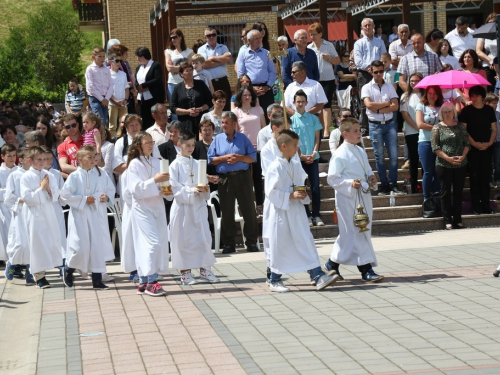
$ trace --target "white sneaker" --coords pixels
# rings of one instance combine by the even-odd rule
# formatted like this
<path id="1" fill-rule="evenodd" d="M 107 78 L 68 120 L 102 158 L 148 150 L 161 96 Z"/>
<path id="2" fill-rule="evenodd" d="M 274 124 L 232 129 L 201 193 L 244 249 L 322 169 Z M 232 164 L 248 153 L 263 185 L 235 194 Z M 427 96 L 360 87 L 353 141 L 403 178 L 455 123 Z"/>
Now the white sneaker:
<path id="1" fill-rule="evenodd" d="M 313 221 L 312 217 L 308 217 L 308 219 L 309 227 L 313 227 L 314 224 Z"/>
<path id="2" fill-rule="evenodd" d="M 109 282 L 114 280 L 115 278 L 113 276 L 109 275 L 106 273 L 102 275 L 102 282 Z"/>
<path id="3" fill-rule="evenodd" d="M 318 291 L 324 289 L 328 286 L 333 284 L 338 281 L 339 277 L 337 274 L 333 274 L 335 275 L 324 275 L 319 278 L 316 283 L 316 287 Z"/>
<path id="4" fill-rule="evenodd" d="M 288 287 L 284 286 L 283 282 L 282 281 L 278 281 L 280 282 L 270 284 L 270 291 L 275 292 L 282 293 L 289 292 L 290 290 Z"/>
<path id="5" fill-rule="evenodd" d="M 198 282 L 193 276 L 191 273 L 192 272 L 186 272 L 181 275 L 181 284 L 184 285 L 193 285 L 198 283 Z"/>
<path id="6" fill-rule="evenodd" d="M 220 279 L 215 276 L 211 271 L 212 270 L 207 269 L 201 270 L 200 268 L 200 279 L 202 279 L 204 281 L 211 283 L 216 283 L 220 282 Z"/>
<path id="7" fill-rule="evenodd" d="M 316 223 L 317 226 L 323 226 L 325 225 L 321 218 L 319 217 L 315 217 L 314 219 Z"/>

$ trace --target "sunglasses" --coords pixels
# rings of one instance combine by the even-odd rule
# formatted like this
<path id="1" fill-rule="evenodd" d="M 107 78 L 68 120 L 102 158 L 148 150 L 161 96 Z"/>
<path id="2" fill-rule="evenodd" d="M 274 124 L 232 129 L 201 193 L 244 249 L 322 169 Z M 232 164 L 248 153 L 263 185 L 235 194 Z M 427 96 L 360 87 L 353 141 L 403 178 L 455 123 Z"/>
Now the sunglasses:
<path id="1" fill-rule="evenodd" d="M 178 38 L 180 36 L 176 35 L 172 35 L 174 36 L 170 36 L 170 40 L 174 40 Z"/>
<path id="2" fill-rule="evenodd" d="M 69 124 L 64 126 L 66 130 L 68 130 L 72 128 L 75 128 L 79 125 L 76 123 L 71 123 L 73 124 Z"/>
<path id="3" fill-rule="evenodd" d="M 251 81 L 246 79 L 241 79 L 240 82 L 243 83 L 248 83 Z"/>
<path id="4" fill-rule="evenodd" d="M 291 71 L 291 75 L 294 75 L 300 72 L 301 71 Z"/>
<path id="5" fill-rule="evenodd" d="M 210 38 L 217 37 L 217 33 L 211 33 L 213 34 L 209 34 L 205 35 L 206 38 Z"/>
<path id="6" fill-rule="evenodd" d="M 342 56 L 344 57 L 350 57 L 350 55 L 349 54 L 345 54 L 345 55 Z"/>
<path id="7" fill-rule="evenodd" d="M 385 72 L 383 70 L 380 70 L 376 71 L 372 71 L 373 74 L 382 74 Z"/>
<path id="8" fill-rule="evenodd" d="M 110 61 L 117 63 L 122 63 L 122 60 L 118 60 L 114 59 Z"/>

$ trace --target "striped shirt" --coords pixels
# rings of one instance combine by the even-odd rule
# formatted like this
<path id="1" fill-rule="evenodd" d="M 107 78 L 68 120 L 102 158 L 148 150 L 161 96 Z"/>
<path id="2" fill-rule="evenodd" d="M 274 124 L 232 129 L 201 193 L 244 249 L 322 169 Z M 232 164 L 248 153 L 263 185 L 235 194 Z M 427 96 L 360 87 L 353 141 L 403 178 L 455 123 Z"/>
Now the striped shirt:
<path id="1" fill-rule="evenodd" d="M 78 90 L 78 91 L 75 95 L 75 93 L 71 91 L 67 92 L 65 98 L 65 102 L 66 106 L 69 106 L 70 110 L 74 113 L 81 112 L 83 108 L 82 108 L 86 97 L 84 92 L 80 90 Z"/>
<path id="2" fill-rule="evenodd" d="M 406 75 L 407 82 L 409 79 L 410 75 L 414 73 L 419 72 L 425 77 L 438 72 L 442 71 L 442 64 L 437 55 L 429 52 L 425 50 L 422 56 L 418 56 L 413 50 L 412 52 L 402 57 L 398 66 L 398 73 Z"/>

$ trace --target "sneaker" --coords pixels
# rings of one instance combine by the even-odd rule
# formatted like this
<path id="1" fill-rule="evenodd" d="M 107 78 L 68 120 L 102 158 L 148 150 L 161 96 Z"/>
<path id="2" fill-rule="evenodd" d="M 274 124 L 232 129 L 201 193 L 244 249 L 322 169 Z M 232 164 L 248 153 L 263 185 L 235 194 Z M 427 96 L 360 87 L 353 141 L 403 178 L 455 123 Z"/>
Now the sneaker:
<path id="1" fill-rule="evenodd" d="M 97 282 L 93 283 L 93 289 L 96 290 L 105 290 L 109 289 L 109 286 L 105 285 L 102 281 Z"/>
<path id="2" fill-rule="evenodd" d="M 311 278 L 310 283 L 312 286 L 316 286 L 316 282 L 313 278 L 312 280 Z"/>
<path id="3" fill-rule="evenodd" d="M 134 273 L 129 275 L 129 281 L 136 283 L 139 283 L 139 277 L 137 273 Z"/>
<path id="4" fill-rule="evenodd" d="M 397 185 L 397 184 L 392 185 L 391 183 L 389 186 L 389 194 L 392 191 L 396 195 L 404 195 L 405 193 L 398 188 Z"/>
<path id="5" fill-rule="evenodd" d="M 338 270 L 335 270 L 330 266 L 328 261 L 324 264 L 323 269 L 323 271 L 328 275 L 332 275 L 336 274 L 338 277 L 338 281 L 344 281 L 344 279 L 341 275 Z"/>
<path id="6" fill-rule="evenodd" d="M 148 283 L 145 291 L 145 294 L 147 294 L 154 297 L 163 296 L 166 294 L 166 291 L 162 289 L 161 285 L 157 282 L 155 282 L 151 284 Z"/>
<path id="7" fill-rule="evenodd" d="M 494 277 L 499 277 L 500 275 L 500 269 L 498 269 L 494 271 L 493 274 Z"/>
<path id="8" fill-rule="evenodd" d="M 186 272 L 181 275 L 181 285 L 193 285 L 198 283 L 198 282 L 193 276 L 191 273 L 192 272 Z"/>
<path id="9" fill-rule="evenodd" d="M 200 279 L 202 279 L 204 281 L 211 283 L 216 283 L 220 282 L 220 279 L 215 276 L 211 271 L 212 270 L 205 269 L 204 271 L 200 270 Z"/>
<path id="10" fill-rule="evenodd" d="M 7 261 L 5 269 L 5 278 L 8 280 L 13 280 L 14 276 L 15 269 L 14 268 L 10 262 L 11 261 Z"/>
<path id="11" fill-rule="evenodd" d="M 14 272 L 13 277 L 21 279 L 25 277 L 26 276 L 22 273 L 21 268 L 19 265 L 15 265 L 17 266 L 14 266 Z"/>
<path id="12" fill-rule="evenodd" d="M 114 280 L 115 278 L 112 276 L 106 273 L 104 275 L 103 273 L 102 280 L 104 282 L 110 282 Z"/>
<path id="13" fill-rule="evenodd" d="M 284 285 L 282 281 L 278 281 L 280 282 L 270 284 L 270 291 L 273 292 L 283 293 L 291 291 L 290 290 L 290 289 Z"/>
<path id="14" fill-rule="evenodd" d="M 384 279 L 384 276 L 379 275 L 374 272 L 373 269 L 371 269 L 368 271 L 363 275 L 362 276 L 362 280 L 366 282 L 378 282 Z"/>
<path id="15" fill-rule="evenodd" d="M 26 286 L 32 286 L 36 285 L 36 283 L 34 279 L 33 275 L 27 272 L 26 273 Z"/>
<path id="16" fill-rule="evenodd" d="M 314 225 L 313 219 L 312 217 L 308 217 L 308 219 L 309 227 L 313 227 Z"/>
<path id="17" fill-rule="evenodd" d="M 50 288 L 51 286 L 48 281 L 47 281 L 45 277 L 44 277 L 37 281 L 37 288 L 42 289 Z"/>
<path id="18" fill-rule="evenodd" d="M 316 287 L 318 291 L 324 289 L 328 286 L 333 284 L 339 280 L 339 278 L 337 274 L 331 275 L 327 275 L 325 274 L 318 279 L 316 283 Z"/>
<path id="19" fill-rule="evenodd" d="M 69 287 L 73 287 L 74 283 L 73 282 L 73 275 L 71 275 L 66 271 L 68 270 L 64 269 L 63 276 L 63 282 L 65 286 Z"/>
<path id="20" fill-rule="evenodd" d="M 314 220 L 316 224 L 316 226 L 323 226 L 325 225 L 321 218 L 319 217 L 315 217 Z"/>
<path id="21" fill-rule="evenodd" d="M 409 169 L 410 165 L 409 159 L 408 161 L 407 159 L 401 167 L 401 169 Z"/>
<path id="22" fill-rule="evenodd" d="M 379 190 L 378 195 L 380 196 L 384 196 L 388 194 L 389 187 L 388 185 L 380 184 L 379 186 Z"/>
<path id="23" fill-rule="evenodd" d="M 144 294 L 145 290 L 146 292 L 147 283 L 139 283 L 137 290 L 137 294 L 140 295 Z"/>

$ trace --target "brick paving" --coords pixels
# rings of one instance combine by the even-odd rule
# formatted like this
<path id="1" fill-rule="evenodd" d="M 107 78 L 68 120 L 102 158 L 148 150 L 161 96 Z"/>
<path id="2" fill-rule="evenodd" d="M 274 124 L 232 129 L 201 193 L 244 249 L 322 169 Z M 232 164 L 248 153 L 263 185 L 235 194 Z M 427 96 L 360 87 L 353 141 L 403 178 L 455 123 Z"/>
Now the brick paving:
<path id="1" fill-rule="evenodd" d="M 221 283 L 180 286 L 178 273 L 174 272 L 161 282 L 168 296 L 157 298 L 136 295 L 134 286 L 115 264 L 109 268 L 116 278 L 108 291 L 92 291 L 90 281 L 77 279 L 74 289 L 64 288 L 54 271 L 48 275 L 53 288 L 42 291 L 25 287 L 20 279 L 6 283 L 0 279 L 0 351 L 0 374 L 218 374 L 451 374 L 500 374 L 500 278 L 493 278 L 492 273 L 500 260 L 500 243 L 486 240 L 496 238 L 497 227 L 481 231 L 469 230 L 459 231 L 467 240 L 455 238 L 448 232 L 441 232 L 440 247 L 422 244 L 423 235 L 385 240 L 386 244 L 393 240 L 393 247 L 378 252 L 378 272 L 387 276 L 382 284 L 363 284 L 355 267 L 340 267 L 346 280 L 318 294 L 311 286 L 306 272 L 286 276 L 285 282 L 293 292 L 282 294 L 270 293 L 265 284 L 265 263 L 262 254 L 238 253 L 230 257 L 219 255 L 214 271 L 221 279 Z M 16 318 L 24 320 L 24 314 L 35 323 L 17 327 L 20 337 L 36 337 L 35 359 L 11 349 L 5 334 L 16 316 L 14 309 L 18 309 Z M 332 244 L 320 243 L 320 257 L 325 261 Z M 474 241 L 477 232 L 490 237 Z M 412 248 L 402 248 L 401 243 L 411 244 Z"/>

